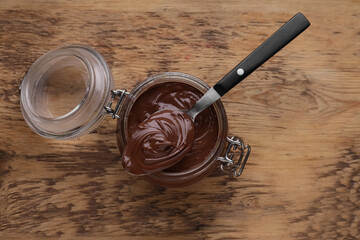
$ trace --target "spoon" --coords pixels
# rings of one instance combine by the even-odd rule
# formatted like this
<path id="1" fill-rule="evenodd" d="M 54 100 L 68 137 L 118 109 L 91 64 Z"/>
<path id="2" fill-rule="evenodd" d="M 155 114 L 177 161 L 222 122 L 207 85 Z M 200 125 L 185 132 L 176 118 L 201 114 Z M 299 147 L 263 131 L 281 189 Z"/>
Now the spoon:
<path id="1" fill-rule="evenodd" d="M 205 93 L 195 104 L 189 111 L 162 109 L 153 114 L 140 124 L 138 126 L 130 136 L 123 154 L 123 165 L 125 170 L 134 175 L 145 175 L 158 172 L 168 168 L 181 161 L 190 150 L 194 141 L 194 122 L 197 115 L 215 102 L 249 75 L 271 57 L 306 29 L 310 24 L 302 13 L 298 13 L 249 55 L 216 84 Z"/>
<path id="2" fill-rule="evenodd" d="M 200 98 L 190 110 L 185 111 L 194 122 L 198 114 L 214 103 L 230 90 L 243 80 L 255 70 L 280 50 L 295 38 L 307 28 L 311 24 L 304 15 L 299 12 L 286 23 L 250 54 L 209 90 Z"/>

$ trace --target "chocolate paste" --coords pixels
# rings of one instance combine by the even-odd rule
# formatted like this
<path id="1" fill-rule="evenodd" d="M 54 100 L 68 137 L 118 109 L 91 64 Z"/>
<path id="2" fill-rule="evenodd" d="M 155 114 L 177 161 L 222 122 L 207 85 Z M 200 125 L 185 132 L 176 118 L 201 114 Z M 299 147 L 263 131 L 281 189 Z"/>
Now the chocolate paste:
<path id="1" fill-rule="evenodd" d="M 215 112 L 212 106 L 200 113 L 196 118 L 194 125 L 194 138 L 193 143 L 188 150 L 186 146 L 191 140 L 191 133 L 187 136 L 182 135 L 182 128 L 175 124 L 172 126 L 168 125 L 168 130 L 174 131 L 173 136 L 177 136 L 180 140 L 171 138 L 170 142 L 161 144 L 153 141 L 146 143 L 141 135 L 152 136 L 145 131 L 146 125 L 150 129 L 154 126 L 161 128 L 156 121 L 157 114 L 153 115 L 156 117 L 150 117 L 152 114 L 164 112 L 159 110 L 171 109 L 178 114 L 179 110 L 190 109 L 203 94 L 198 90 L 191 86 L 183 83 L 173 82 L 169 82 L 156 85 L 147 90 L 139 96 L 133 105 L 128 118 L 127 128 L 129 139 L 128 143 L 123 155 L 124 159 L 123 163 L 124 167 L 132 173 L 149 173 L 161 171 L 174 172 L 183 172 L 197 167 L 207 161 L 211 152 L 214 150 L 218 134 L 218 124 Z M 174 154 L 181 157 L 169 160 L 170 154 L 166 155 L 165 152 L 171 152 L 174 151 Z M 149 158 L 144 161 L 137 161 L 138 153 Z M 179 150 L 183 149 L 184 155 L 179 154 L 174 146 L 177 146 Z M 161 132 L 157 137 L 164 139 Z M 164 170 L 163 166 L 172 166 Z M 185 145 L 178 144 L 185 141 Z M 161 166 L 161 162 L 168 161 Z M 180 114 L 176 118 L 180 116 L 187 117 Z M 130 162 L 134 162 L 133 167 Z"/>
<path id="2" fill-rule="evenodd" d="M 169 109 L 165 109 L 154 113 L 143 122 L 139 124 L 129 137 L 128 141 L 123 154 L 123 166 L 129 173 L 141 175 L 158 172 L 174 165 L 184 158 L 185 156 L 190 150 L 194 142 L 194 125 L 192 119 L 185 113 L 181 111 Z"/>

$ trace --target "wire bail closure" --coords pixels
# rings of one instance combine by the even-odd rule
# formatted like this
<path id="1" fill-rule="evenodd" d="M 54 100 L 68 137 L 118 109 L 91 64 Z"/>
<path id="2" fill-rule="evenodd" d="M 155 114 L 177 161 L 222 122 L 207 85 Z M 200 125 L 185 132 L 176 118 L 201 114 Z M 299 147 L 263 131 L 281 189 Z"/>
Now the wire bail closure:
<path id="1" fill-rule="evenodd" d="M 227 137 L 228 145 L 225 153 L 223 157 L 218 157 L 218 160 L 222 162 L 221 163 L 220 168 L 223 172 L 231 174 L 235 177 L 239 177 L 242 173 L 246 164 L 246 163 L 251 151 L 251 149 L 250 145 L 245 145 L 242 139 L 236 136 L 232 136 L 231 138 Z M 240 156 L 237 162 L 236 163 L 233 159 L 234 157 L 236 152 L 240 152 Z"/>
<path id="2" fill-rule="evenodd" d="M 110 116 L 114 119 L 117 118 L 118 120 L 119 116 L 118 114 L 119 112 L 121 107 L 121 103 L 122 103 L 125 97 L 125 96 L 129 94 L 126 90 L 116 89 L 118 90 L 111 90 L 111 99 L 109 103 L 105 106 L 104 107 L 106 111 L 107 114 L 112 115 Z M 113 101 L 114 103 L 115 98 L 118 98 L 117 103 L 114 110 L 111 108 Z"/>

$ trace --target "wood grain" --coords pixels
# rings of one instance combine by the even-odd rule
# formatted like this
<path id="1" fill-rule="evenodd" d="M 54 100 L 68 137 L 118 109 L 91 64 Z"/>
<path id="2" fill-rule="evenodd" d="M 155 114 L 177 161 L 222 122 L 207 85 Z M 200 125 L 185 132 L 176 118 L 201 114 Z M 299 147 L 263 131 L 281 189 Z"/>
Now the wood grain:
<path id="1" fill-rule="evenodd" d="M 3 0 L 0 7 L 0 239 L 170 239 L 360 239 L 360 34 L 360 4 L 358 0 L 344 1 L 167 1 L 17 1 Z M 121 167 L 115 133 L 116 122 L 108 118 L 92 133 L 79 139 L 68 141 L 48 140 L 36 135 L 28 128 L 21 115 L 18 90 L 22 77 L 34 61 L 48 50 L 69 43 L 79 43 L 94 47 L 103 55 L 113 72 L 116 87 L 130 89 L 151 74 L 166 71 L 179 71 L 195 75 L 212 85 L 293 15 L 300 10 L 311 22 L 311 27 L 222 99 L 227 111 L 231 133 L 239 135 L 252 146 L 253 151 L 243 175 L 238 180 L 217 172 L 192 186 L 176 189 L 157 188 L 140 179 L 126 174 Z"/>

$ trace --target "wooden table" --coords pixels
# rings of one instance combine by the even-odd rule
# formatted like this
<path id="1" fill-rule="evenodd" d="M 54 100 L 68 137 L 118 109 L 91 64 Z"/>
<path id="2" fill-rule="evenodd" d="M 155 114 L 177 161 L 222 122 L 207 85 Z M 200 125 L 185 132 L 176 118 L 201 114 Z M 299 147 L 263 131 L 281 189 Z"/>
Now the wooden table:
<path id="1" fill-rule="evenodd" d="M 234 239 L 360 239 L 360 232 L 360 5 L 360 1 L 274 1 L 79 1 L 20 1 L 4 0 L 0 6 L 0 239 Z M 252 146 L 252 153 L 242 176 L 238 180 L 218 172 L 191 186 L 175 189 L 166 189 L 152 186 L 139 178 L 130 176 L 122 169 L 115 133 L 116 122 L 108 118 L 91 134 L 69 141 L 46 140 L 32 132 L 23 119 L 20 109 L 18 88 L 23 75 L 35 60 L 49 50 L 68 43 L 79 43 L 93 47 L 103 55 L 112 70 L 116 87 L 130 89 L 151 74 L 167 71 L 185 72 L 197 76 L 212 85 L 299 10 L 312 22 L 310 28 L 223 98 L 229 119 L 230 133 L 239 135 Z"/>

